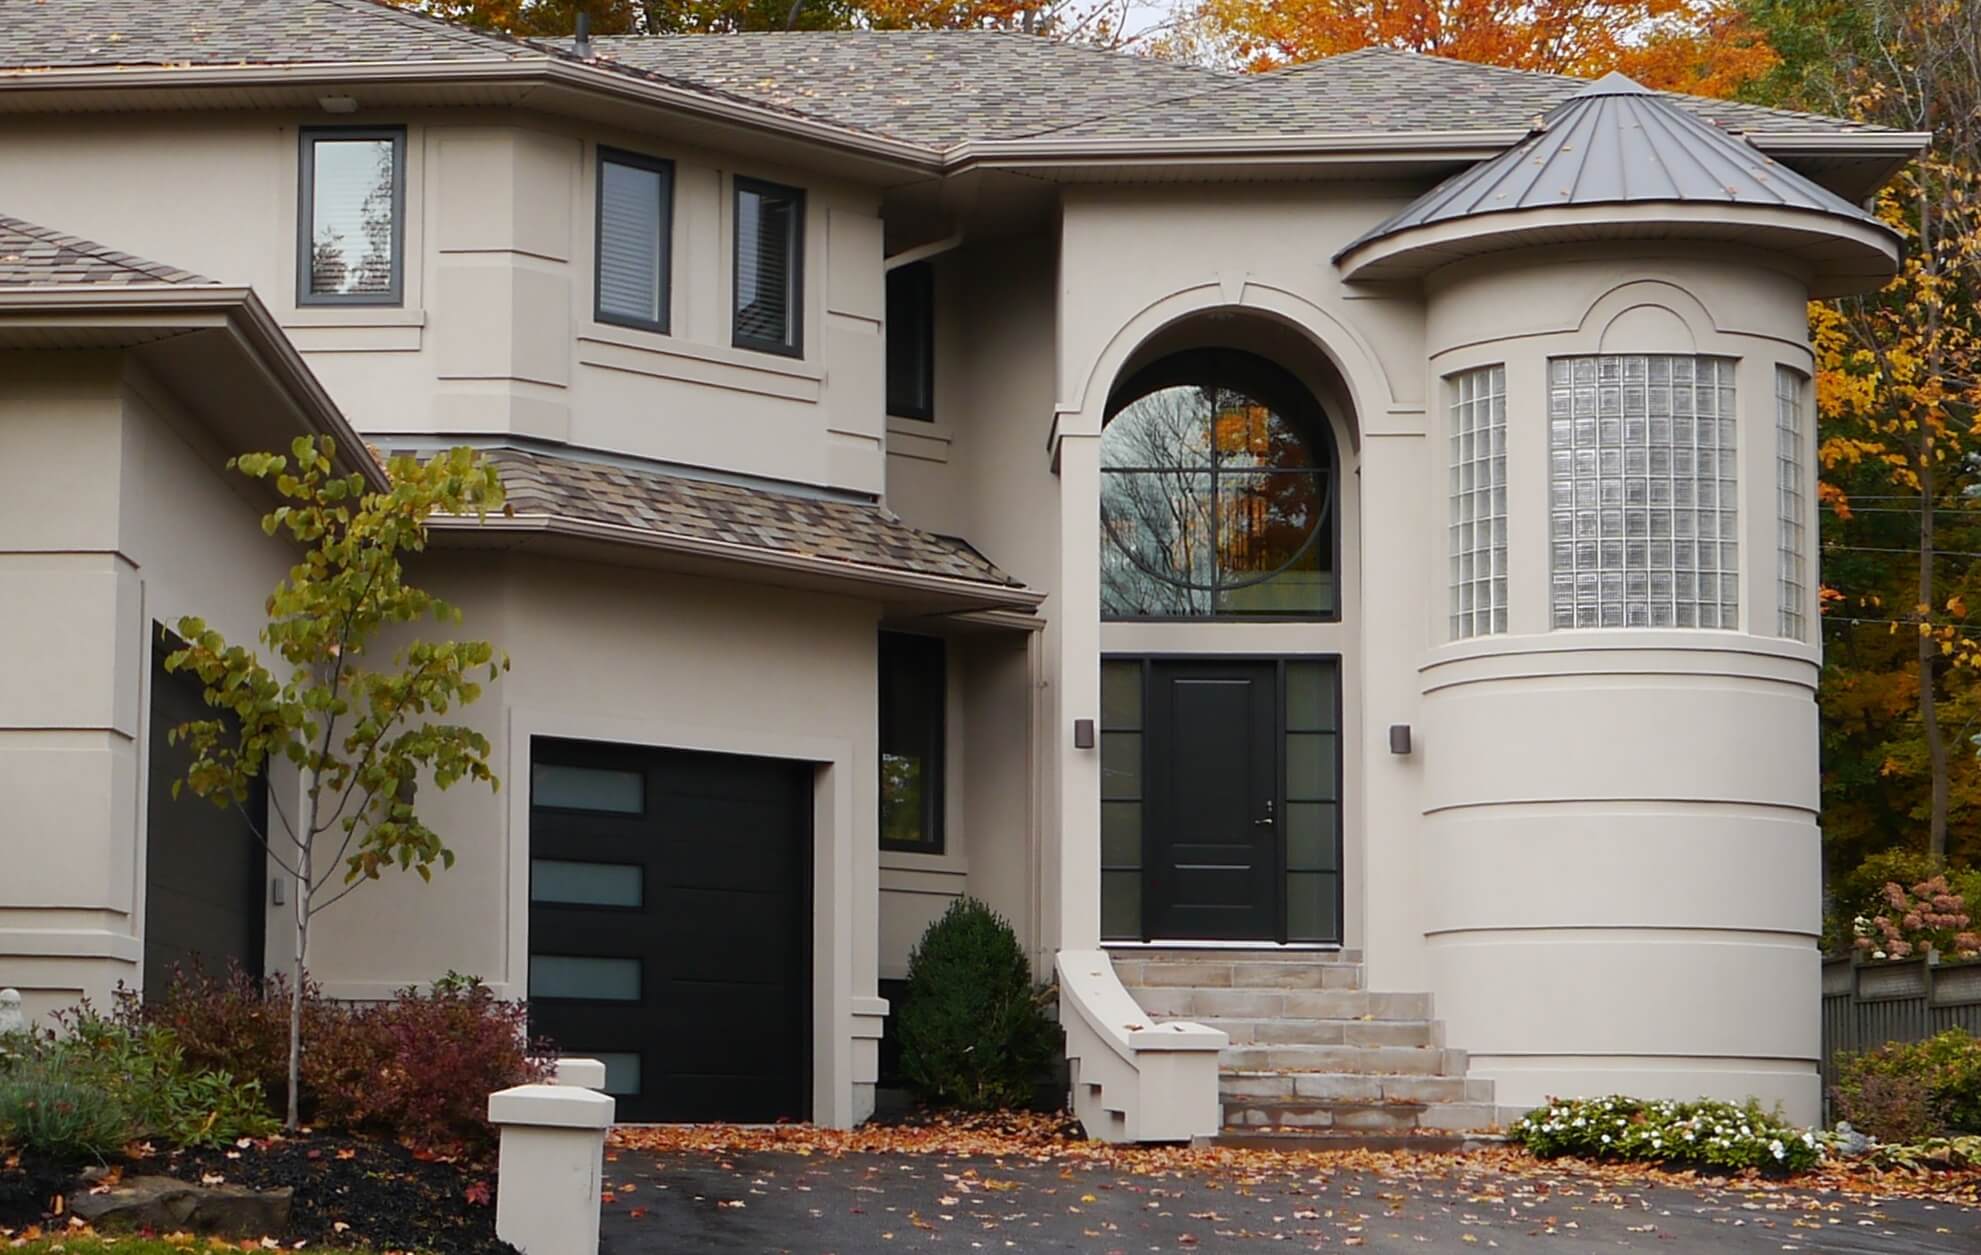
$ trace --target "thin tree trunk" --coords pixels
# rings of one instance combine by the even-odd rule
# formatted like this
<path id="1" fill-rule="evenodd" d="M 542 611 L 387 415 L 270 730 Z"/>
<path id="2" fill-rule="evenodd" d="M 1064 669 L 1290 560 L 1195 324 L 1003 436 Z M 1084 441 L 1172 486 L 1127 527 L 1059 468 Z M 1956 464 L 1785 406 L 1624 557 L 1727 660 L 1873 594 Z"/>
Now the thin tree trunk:
<path id="1" fill-rule="evenodd" d="M 1922 609 L 1922 626 L 1917 639 L 1919 710 L 1923 736 L 1929 757 L 1930 787 L 1929 851 L 1936 860 L 1946 856 L 1949 797 L 1948 757 L 1938 719 L 1935 687 L 1939 644 L 1925 629 L 1935 603 L 1933 564 L 1935 552 L 1935 528 L 1933 450 L 1930 435 L 1921 433 L 1920 498 L 1918 601 Z"/>
<path id="2" fill-rule="evenodd" d="M 315 817 L 315 774 L 306 766 L 300 774 L 302 788 L 298 806 L 297 832 L 299 836 L 298 877 L 294 900 L 296 924 L 288 1044 L 288 1085 L 286 1127 L 292 1133 L 300 1128 L 299 1110 L 301 1027 L 312 876 L 311 855 Z"/>

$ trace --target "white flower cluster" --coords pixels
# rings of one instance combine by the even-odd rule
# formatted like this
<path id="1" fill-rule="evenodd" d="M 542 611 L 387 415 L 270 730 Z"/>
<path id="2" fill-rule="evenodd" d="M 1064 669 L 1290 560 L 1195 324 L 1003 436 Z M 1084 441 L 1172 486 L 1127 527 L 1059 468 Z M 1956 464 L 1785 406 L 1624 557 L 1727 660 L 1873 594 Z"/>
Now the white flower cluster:
<path id="1" fill-rule="evenodd" d="M 1823 1152 L 1813 1130 L 1796 1130 L 1751 1104 L 1745 1107 L 1709 1100 L 1686 1103 L 1615 1096 L 1592 1100 L 1556 1100 L 1528 1114 L 1514 1127 L 1515 1138 L 1540 1155 L 1587 1155 L 1599 1158 L 1691 1163 L 1729 1168 L 1764 1167 L 1797 1170 L 1812 1166 Z"/>

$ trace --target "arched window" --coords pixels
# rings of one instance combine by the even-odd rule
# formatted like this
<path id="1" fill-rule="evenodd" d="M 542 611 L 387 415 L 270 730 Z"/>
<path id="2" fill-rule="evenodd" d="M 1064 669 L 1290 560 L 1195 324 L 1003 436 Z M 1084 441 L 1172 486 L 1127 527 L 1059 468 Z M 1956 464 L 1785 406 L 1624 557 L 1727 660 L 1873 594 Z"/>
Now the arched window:
<path id="1" fill-rule="evenodd" d="M 1331 616 L 1337 612 L 1334 460 L 1326 420 L 1308 391 L 1288 373 L 1257 357 L 1233 351 L 1199 351 L 1169 357 L 1138 373 L 1114 392 L 1101 442 L 1101 608 L 1104 619 Z"/>

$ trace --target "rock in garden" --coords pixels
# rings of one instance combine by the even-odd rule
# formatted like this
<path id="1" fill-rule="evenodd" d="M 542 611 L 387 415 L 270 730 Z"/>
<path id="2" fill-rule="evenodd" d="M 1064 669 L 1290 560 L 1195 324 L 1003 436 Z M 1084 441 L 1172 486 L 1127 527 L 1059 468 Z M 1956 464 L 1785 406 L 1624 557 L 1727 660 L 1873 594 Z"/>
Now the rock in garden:
<path id="1" fill-rule="evenodd" d="M 237 1185 L 202 1185 L 163 1176 L 127 1177 L 102 1192 L 83 1191 L 70 1199 L 72 1213 L 102 1229 L 140 1229 L 163 1233 L 182 1231 L 239 1238 L 283 1235 L 289 1223 L 292 1191 L 289 1187 L 261 1191 Z"/>

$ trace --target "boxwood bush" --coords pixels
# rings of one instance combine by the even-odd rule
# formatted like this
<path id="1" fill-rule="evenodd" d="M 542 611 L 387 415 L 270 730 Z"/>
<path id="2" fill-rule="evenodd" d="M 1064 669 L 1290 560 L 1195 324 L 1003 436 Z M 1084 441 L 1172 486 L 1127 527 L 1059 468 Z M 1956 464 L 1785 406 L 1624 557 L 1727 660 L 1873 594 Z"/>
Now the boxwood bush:
<path id="1" fill-rule="evenodd" d="M 922 1099 L 933 1104 L 975 1110 L 1029 1105 L 1038 1081 L 1059 1050 L 1060 1031 L 1044 1012 L 1045 996 L 1033 983 L 1029 965 L 1010 924 L 983 903 L 963 896 L 925 931 L 912 955 L 898 1024 L 903 1077 Z"/>
<path id="2" fill-rule="evenodd" d="M 1510 1130 L 1510 1137 L 1540 1157 L 1572 1156 L 1584 1159 L 1649 1162 L 1678 1167 L 1735 1170 L 1751 1168 L 1780 1173 L 1800 1172 L 1816 1165 L 1822 1154 L 1814 1131 L 1797 1128 L 1751 1101 L 1744 1105 L 1705 1099 L 1689 1102 L 1611 1096 L 1597 1099 L 1552 1100 L 1521 1118 Z"/>

